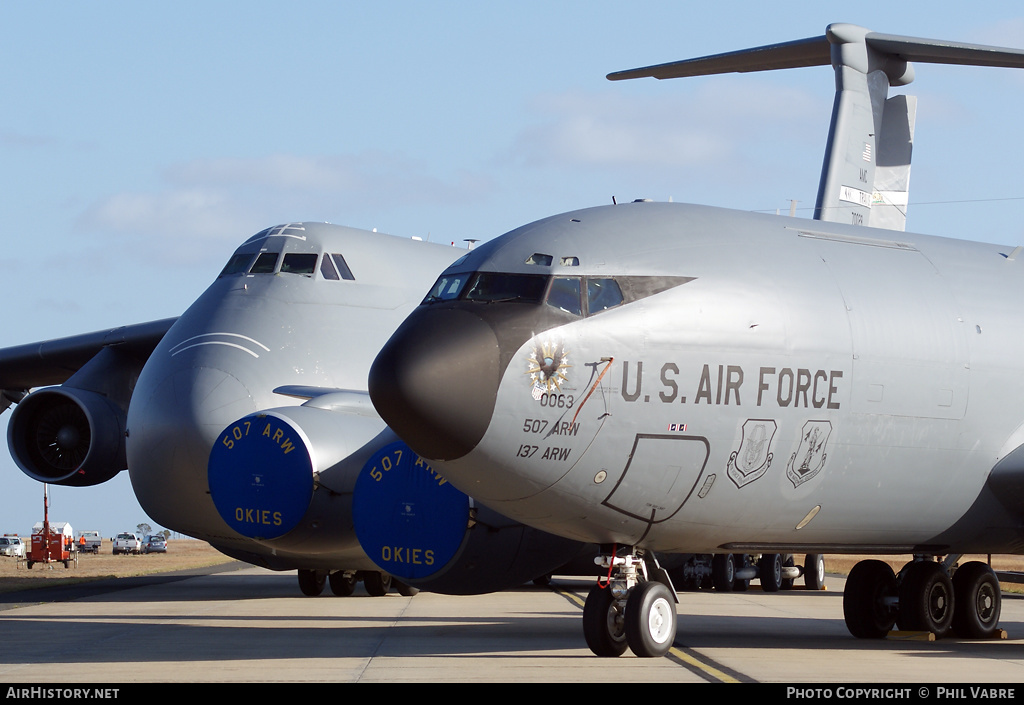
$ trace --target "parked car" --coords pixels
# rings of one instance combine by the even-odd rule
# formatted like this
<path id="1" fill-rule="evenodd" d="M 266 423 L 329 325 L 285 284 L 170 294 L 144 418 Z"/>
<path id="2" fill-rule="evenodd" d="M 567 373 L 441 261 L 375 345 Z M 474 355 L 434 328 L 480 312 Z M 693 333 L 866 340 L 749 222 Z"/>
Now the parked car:
<path id="1" fill-rule="evenodd" d="M 0 555 L 15 557 L 20 558 L 25 556 L 25 546 L 20 537 L 16 536 L 4 536 L 0 538 Z"/>
<path id="2" fill-rule="evenodd" d="M 144 544 L 143 551 L 146 554 L 155 552 L 166 553 L 167 549 L 167 545 L 165 537 L 162 535 L 147 536 Z"/>

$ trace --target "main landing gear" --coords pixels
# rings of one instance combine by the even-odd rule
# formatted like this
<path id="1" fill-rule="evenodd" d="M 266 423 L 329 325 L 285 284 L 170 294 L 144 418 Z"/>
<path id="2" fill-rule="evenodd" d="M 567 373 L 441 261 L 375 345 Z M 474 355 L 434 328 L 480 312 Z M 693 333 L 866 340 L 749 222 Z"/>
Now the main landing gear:
<path id="1" fill-rule="evenodd" d="M 606 583 L 598 582 L 591 590 L 586 600 L 583 615 L 584 636 L 589 647 L 598 656 L 613 657 L 622 655 L 628 647 L 636 655 L 642 657 L 656 657 L 665 655 L 669 650 L 675 637 L 677 620 L 676 607 L 677 599 L 667 574 L 651 555 L 648 559 L 655 567 L 649 572 L 644 559 L 636 550 L 625 556 L 602 555 L 595 561 L 610 572 Z"/>
<path id="2" fill-rule="evenodd" d="M 989 565 L 976 561 L 969 562 L 960 567 L 950 568 L 956 557 L 948 557 L 942 564 L 924 556 L 916 556 L 914 561 L 906 565 L 897 576 L 888 564 L 878 560 L 867 560 L 857 563 L 848 576 L 843 602 L 845 621 L 851 634 L 859 638 L 884 638 L 895 625 L 902 631 L 928 631 L 940 638 L 951 634 L 964 638 L 982 639 L 991 637 L 996 633 L 1001 609 L 1001 594 L 998 579 Z"/>
<path id="3" fill-rule="evenodd" d="M 745 554 L 691 554 L 681 563 L 677 562 L 668 571 L 674 585 L 682 590 L 694 590 L 713 587 L 720 592 L 746 591 L 752 579 L 759 579 L 763 591 L 768 592 L 793 589 L 797 580 L 802 577 L 807 590 L 823 590 L 825 577 L 824 560 L 822 554 L 810 554 L 805 556 L 803 565 L 797 564 L 796 557 L 790 554 L 763 554 L 756 556 Z"/>
<path id="4" fill-rule="evenodd" d="M 418 588 L 409 586 L 393 578 L 388 574 L 372 571 L 337 571 L 331 572 L 306 569 L 299 569 L 298 574 L 298 583 L 303 595 L 316 597 L 322 593 L 326 585 L 330 584 L 331 592 L 337 596 L 348 596 L 353 594 L 356 584 L 361 580 L 368 594 L 372 596 L 385 596 L 393 587 L 401 596 L 413 596 L 420 592 Z"/>

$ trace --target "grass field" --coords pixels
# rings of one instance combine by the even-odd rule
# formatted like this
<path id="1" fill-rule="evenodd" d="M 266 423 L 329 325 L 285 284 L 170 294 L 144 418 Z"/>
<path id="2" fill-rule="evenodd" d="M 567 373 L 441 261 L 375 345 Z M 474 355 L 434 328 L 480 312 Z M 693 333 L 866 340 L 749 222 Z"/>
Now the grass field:
<path id="1" fill-rule="evenodd" d="M 202 567 L 232 561 L 203 541 L 188 539 L 169 540 L 167 553 L 158 553 L 134 555 L 112 555 L 111 539 L 104 539 L 100 554 L 82 554 L 66 569 L 62 563 L 43 564 L 37 563 L 29 570 L 25 562 L 9 557 L 0 557 L 0 593 L 8 592 L 50 585 L 57 581 L 65 584 L 107 578 L 120 578 Z"/>

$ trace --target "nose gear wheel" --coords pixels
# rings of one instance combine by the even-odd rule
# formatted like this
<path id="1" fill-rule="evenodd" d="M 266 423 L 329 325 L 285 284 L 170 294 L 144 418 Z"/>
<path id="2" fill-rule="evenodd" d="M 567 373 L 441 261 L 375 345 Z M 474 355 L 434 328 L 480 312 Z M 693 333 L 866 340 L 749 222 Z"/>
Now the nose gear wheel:
<path id="1" fill-rule="evenodd" d="M 605 555 L 598 558 L 595 562 L 609 568 L 608 581 L 603 583 L 599 582 L 592 588 L 585 603 L 583 617 L 584 635 L 588 646 L 597 656 L 612 657 L 623 655 L 627 647 L 640 657 L 656 657 L 665 655 L 671 647 L 675 636 L 677 622 L 676 597 L 666 572 L 650 557 L 656 568 L 651 576 L 643 559 L 635 552 L 627 556 Z"/>

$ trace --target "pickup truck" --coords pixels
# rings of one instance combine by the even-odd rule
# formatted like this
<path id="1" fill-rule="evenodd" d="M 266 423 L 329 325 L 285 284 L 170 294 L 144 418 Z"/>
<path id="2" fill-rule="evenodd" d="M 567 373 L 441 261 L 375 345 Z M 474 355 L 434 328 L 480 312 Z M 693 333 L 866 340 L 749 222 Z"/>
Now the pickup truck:
<path id="1" fill-rule="evenodd" d="M 133 533 L 124 532 L 117 535 L 113 542 L 113 547 L 112 551 L 114 555 L 121 554 L 139 554 L 141 550 L 141 540 Z"/>
<path id="2" fill-rule="evenodd" d="M 19 558 L 25 557 L 25 546 L 19 536 L 4 536 L 0 538 L 0 555 L 9 556 Z"/>
<path id="3" fill-rule="evenodd" d="M 99 531 L 83 531 L 79 533 L 79 538 L 77 544 L 77 550 L 81 552 L 90 552 L 98 555 L 102 541 Z"/>

